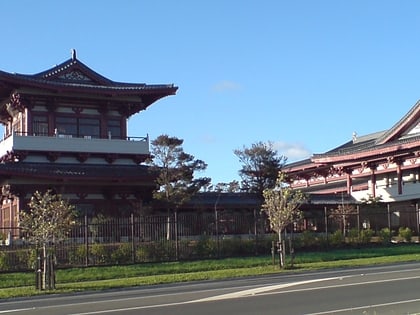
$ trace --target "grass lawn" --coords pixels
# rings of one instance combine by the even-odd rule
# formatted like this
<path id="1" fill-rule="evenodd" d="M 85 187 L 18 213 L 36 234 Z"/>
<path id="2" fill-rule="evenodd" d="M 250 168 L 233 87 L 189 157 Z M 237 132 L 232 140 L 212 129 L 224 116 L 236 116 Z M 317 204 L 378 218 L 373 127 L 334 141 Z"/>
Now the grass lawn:
<path id="1" fill-rule="evenodd" d="M 35 286 L 35 276 L 34 272 L 20 273 L 8 273 L 0 274 L 0 298 L 6 298 L 44 294 L 74 292 L 88 290 L 98 290 L 136 286 L 202 280 L 211 280 L 286 272 L 295 272 L 329 268 L 352 267 L 401 262 L 420 261 L 420 245 L 414 244 L 403 245 L 399 244 L 386 247 L 332 250 L 324 252 L 297 252 L 293 266 L 285 270 L 279 270 L 277 256 L 274 266 L 272 256 L 267 256 L 184 262 L 154 263 L 120 266 L 76 268 L 70 269 L 57 269 L 57 289 L 52 291 L 36 291 Z"/>

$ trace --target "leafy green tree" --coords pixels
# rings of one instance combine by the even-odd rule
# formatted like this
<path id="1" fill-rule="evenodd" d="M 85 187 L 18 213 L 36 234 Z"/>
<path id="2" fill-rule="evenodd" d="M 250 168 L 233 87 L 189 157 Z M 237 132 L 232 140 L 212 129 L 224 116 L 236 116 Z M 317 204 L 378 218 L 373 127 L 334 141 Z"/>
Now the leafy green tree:
<path id="1" fill-rule="evenodd" d="M 306 196 L 299 190 L 293 190 L 290 186 L 286 184 L 286 177 L 283 172 L 279 172 L 275 187 L 265 189 L 263 193 L 264 201 L 262 208 L 262 210 L 267 216 L 272 230 L 278 235 L 279 255 L 279 264 L 282 269 L 285 265 L 285 258 L 284 241 L 282 238 L 282 233 L 287 226 L 299 220 L 303 217 L 303 214 L 299 208 L 306 199 Z"/>
<path id="2" fill-rule="evenodd" d="M 167 208 L 168 216 L 171 210 L 175 210 L 185 203 L 203 187 L 207 186 L 210 182 L 210 178 L 205 177 L 199 178 L 194 177 L 195 172 L 199 171 L 203 171 L 208 167 L 204 161 L 197 159 L 192 155 L 185 152 L 182 147 L 183 140 L 175 137 L 171 137 L 167 135 L 161 135 L 151 142 L 152 147 L 151 151 L 152 155 L 152 159 L 148 162 L 151 166 L 151 171 L 156 172 L 156 183 L 158 187 L 153 194 L 154 199 L 163 202 Z M 169 228 L 167 232 L 169 237 L 170 235 Z"/>
<path id="3" fill-rule="evenodd" d="M 52 248 L 52 244 L 66 238 L 70 229 L 75 223 L 75 208 L 62 199 L 61 195 L 55 194 L 50 190 L 43 193 L 36 191 L 32 196 L 28 204 L 29 210 L 20 212 L 20 225 L 27 234 L 29 241 L 34 242 L 37 246 L 42 247 L 43 251 L 42 289 L 55 289 L 55 274 L 51 258 Z"/>
<path id="4" fill-rule="evenodd" d="M 287 158 L 278 154 L 277 150 L 275 150 L 271 142 L 263 143 L 265 142 L 258 142 L 251 145 L 251 147 L 244 147 L 241 149 L 234 150 L 234 153 L 242 164 L 242 168 L 239 170 L 239 174 L 242 180 L 242 189 L 252 193 L 255 193 L 262 198 L 264 190 L 275 187 L 278 173 L 287 161 Z"/>

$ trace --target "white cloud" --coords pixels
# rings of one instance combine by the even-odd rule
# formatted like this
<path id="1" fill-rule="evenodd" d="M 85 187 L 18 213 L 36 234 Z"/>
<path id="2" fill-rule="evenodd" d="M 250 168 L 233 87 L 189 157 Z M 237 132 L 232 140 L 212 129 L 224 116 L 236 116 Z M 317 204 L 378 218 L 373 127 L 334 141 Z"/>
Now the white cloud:
<path id="1" fill-rule="evenodd" d="M 225 80 L 217 83 L 212 87 L 212 90 L 217 92 L 232 91 L 241 89 L 241 85 L 237 83 L 232 81 Z"/>
<path id="2" fill-rule="evenodd" d="M 292 162 L 302 160 L 308 158 L 312 155 L 310 151 L 301 144 L 297 143 L 288 143 L 280 141 L 276 141 L 278 142 L 273 142 L 273 148 L 277 150 L 279 154 L 284 156 L 287 157 L 287 162 Z"/>

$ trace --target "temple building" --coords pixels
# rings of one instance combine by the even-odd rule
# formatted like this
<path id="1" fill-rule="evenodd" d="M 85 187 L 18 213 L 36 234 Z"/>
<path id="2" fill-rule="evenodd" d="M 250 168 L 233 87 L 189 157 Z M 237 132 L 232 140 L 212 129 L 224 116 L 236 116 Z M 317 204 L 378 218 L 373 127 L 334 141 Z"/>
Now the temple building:
<path id="1" fill-rule="evenodd" d="M 377 200 L 387 207 L 388 217 L 384 219 L 393 228 L 400 226 L 410 226 L 419 232 L 419 216 L 418 203 L 420 199 L 420 102 L 417 102 L 404 117 L 388 130 L 361 136 L 354 133 L 349 141 L 340 146 L 321 154 L 315 154 L 308 159 L 286 165 L 284 169 L 291 179 L 291 185 L 296 189 L 300 189 L 310 195 L 311 203 L 305 206 L 307 210 L 312 210 L 313 217 L 316 209 L 322 212 L 324 208 L 336 206 L 342 204 L 363 204 L 368 200 Z"/>
<path id="2" fill-rule="evenodd" d="M 150 156 L 148 136 L 127 136 L 127 120 L 162 98 L 176 94 L 177 87 L 172 84 L 152 85 L 141 83 L 125 83 L 113 81 L 95 72 L 79 60 L 74 49 L 71 58 L 48 70 L 32 75 L 11 73 L 0 71 L 0 121 L 4 128 L 4 136 L 0 143 L 0 172 L 1 202 L 0 227 L 14 227 L 17 223 L 19 211 L 26 208 L 28 202 L 34 191 L 44 191 L 51 189 L 76 206 L 79 211 L 92 212 L 101 211 L 110 212 L 130 210 L 134 207 L 141 207 L 142 202 L 151 198 L 151 193 L 155 186 L 154 179 L 142 163 Z"/>

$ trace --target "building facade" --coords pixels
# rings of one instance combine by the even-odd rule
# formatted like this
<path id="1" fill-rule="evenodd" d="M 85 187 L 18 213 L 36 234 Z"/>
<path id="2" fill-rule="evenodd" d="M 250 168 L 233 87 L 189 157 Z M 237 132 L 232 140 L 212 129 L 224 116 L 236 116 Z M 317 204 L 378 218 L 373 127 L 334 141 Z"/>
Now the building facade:
<path id="1" fill-rule="evenodd" d="M 71 58 L 56 66 L 40 73 L 31 75 L 11 73 L 0 71 L 0 121 L 4 128 L 4 135 L 0 143 L 0 172 L 1 204 L 0 227 L 13 227 L 17 225 L 19 212 L 25 208 L 34 191 L 45 191 L 51 189 L 76 206 L 79 211 L 92 212 L 98 211 L 107 212 L 140 209 L 143 201 L 151 198 L 151 193 L 155 186 L 153 177 L 142 163 L 150 156 L 148 136 L 132 137 L 127 134 L 127 120 L 162 98 L 176 94 L 177 87 L 172 84 L 152 85 L 141 83 L 125 83 L 113 81 L 98 74 L 80 61 L 73 49 Z"/>
<path id="2" fill-rule="evenodd" d="M 284 170 L 289 176 L 293 188 L 302 190 L 310 195 L 310 202 L 304 207 L 311 211 L 314 217 L 318 211 L 318 217 L 324 217 L 320 213 L 339 205 L 350 204 L 366 208 L 365 218 L 358 218 L 362 222 L 366 222 L 367 226 L 371 226 L 369 219 L 369 211 L 373 212 L 371 203 L 370 211 L 366 201 L 380 201 L 380 205 L 386 210 L 380 225 L 388 225 L 391 229 L 400 226 L 408 226 L 418 232 L 419 226 L 420 174 L 420 102 L 417 102 L 397 123 L 388 130 L 363 136 L 359 136 L 354 132 L 352 139 L 340 146 L 322 154 L 314 154 L 311 158 L 287 165 Z"/>

